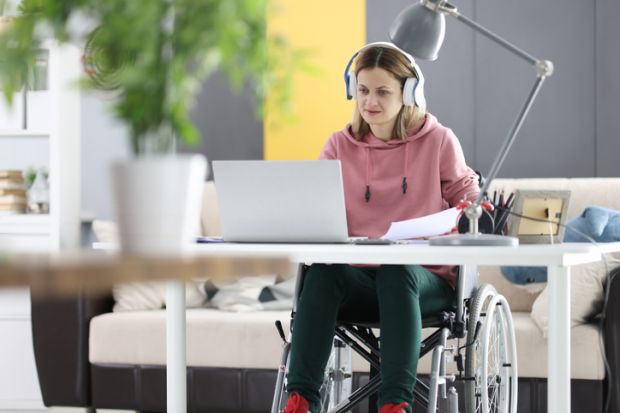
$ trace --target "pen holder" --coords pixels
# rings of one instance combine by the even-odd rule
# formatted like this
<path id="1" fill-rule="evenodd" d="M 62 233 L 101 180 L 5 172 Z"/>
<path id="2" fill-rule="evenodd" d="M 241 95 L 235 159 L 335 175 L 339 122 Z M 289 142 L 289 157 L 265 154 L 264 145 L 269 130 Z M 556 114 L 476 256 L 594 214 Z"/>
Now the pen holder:
<path id="1" fill-rule="evenodd" d="M 495 224 L 494 233 L 498 235 L 508 235 L 508 220 L 514 201 L 514 193 L 510 193 L 508 196 L 504 196 L 504 192 L 502 191 L 497 198 L 497 193 L 494 193 L 491 203 L 494 207 L 493 218 Z"/>

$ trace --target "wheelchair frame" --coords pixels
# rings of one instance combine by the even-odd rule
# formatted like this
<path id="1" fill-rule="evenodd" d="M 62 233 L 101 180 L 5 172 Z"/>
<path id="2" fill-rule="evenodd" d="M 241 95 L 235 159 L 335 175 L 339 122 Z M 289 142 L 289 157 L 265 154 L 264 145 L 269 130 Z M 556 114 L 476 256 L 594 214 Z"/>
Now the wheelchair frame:
<path id="1" fill-rule="evenodd" d="M 443 412 L 458 413 L 458 394 L 453 386 L 447 389 L 449 383 L 462 379 L 465 385 L 465 413 L 516 413 L 518 380 L 515 337 L 509 305 L 504 297 L 488 284 L 480 286 L 476 265 L 461 265 L 457 285 L 457 304 L 454 311 L 444 311 L 423 319 L 423 328 L 437 328 L 434 332 L 421 342 L 420 359 L 432 351 L 431 371 L 428 384 L 418 376 L 414 388 L 415 402 L 425 408 L 427 413 Z M 379 338 L 372 331 L 379 325 L 338 323 L 335 330 L 334 345 L 321 390 L 321 405 L 319 413 L 339 413 L 348 412 L 368 397 L 370 411 L 376 407 L 376 393 L 381 384 Z M 298 297 L 302 288 L 307 265 L 299 264 L 289 335 L 287 340 L 280 321 L 275 324 L 284 342 L 282 357 L 278 372 L 271 413 L 281 413 L 286 403 L 286 376 Z M 355 351 L 371 365 L 370 381 L 351 393 L 351 350 Z M 446 374 L 447 362 L 456 362 L 459 375 Z M 457 346 L 447 344 L 448 339 L 457 339 Z M 489 348 L 492 344 L 494 352 L 489 362 Z M 464 345 L 459 345 L 462 339 L 466 340 Z M 463 362 L 463 350 L 465 350 L 465 362 Z M 489 365 L 495 370 L 489 372 Z"/>

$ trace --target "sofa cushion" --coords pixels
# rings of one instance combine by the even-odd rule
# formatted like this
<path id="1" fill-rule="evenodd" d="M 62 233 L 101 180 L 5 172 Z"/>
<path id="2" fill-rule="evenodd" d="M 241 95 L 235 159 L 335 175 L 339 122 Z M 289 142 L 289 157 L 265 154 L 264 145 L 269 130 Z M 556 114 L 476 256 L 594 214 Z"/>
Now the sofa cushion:
<path id="1" fill-rule="evenodd" d="M 547 341 L 542 335 L 540 330 L 526 312 L 513 312 L 513 320 L 517 345 L 518 377 L 528 377 L 547 378 Z M 603 361 L 600 350 L 598 327 L 592 324 L 585 324 L 571 329 L 571 370 L 572 378 L 580 379 L 601 380 L 605 377 Z M 420 360 L 418 367 L 418 374 L 430 374 L 431 353 Z M 455 374 L 457 373 L 453 362 L 449 366 L 449 372 Z M 425 331 L 423 336 L 427 336 L 430 332 Z M 451 342 L 456 345 L 455 341 Z"/>
<path id="2" fill-rule="evenodd" d="M 620 178 L 520 178 L 518 179 L 497 179 L 493 181 L 489 190 L 489 194 L 494 190 L 500 191 L 503 190 L 507 193 L 513 192 L 517 189 L 537 190 L 566 190 L 571 191 L 571 195 L 566 218 L 571 219 L 577 216 L 587 207 L 593 205 L 620 210 Z"/>
<path id="3" fill-rule="evenodd" d="M 599 314 L 602 310 L 605 279 L 607 275 L 607 270 L 603 262 L 596 262 L 572 267 L 570 271 L 571 283 L 570 300 L 571 322 L 572 327 L 589 322 L 595 316 Z M 549 297 L 548 294 L 548 287 L 545 287 L 532 306 L 531 317 L 541 330 L 545 338 L 547 336 L 549 315 L 548 314 Z M 618 266 L 617 264 L 609 263 L 609 271 Z"/>
<path id="4" fill-rule="evenodd" d="M 221 236 L 221 226 L 219 216 L 219 207 L 217 201 L 217 195 L 215 185 L 213 181 L 207 181 L 204 186 L 202 207 L 201 212 L 201 226 L 203 235 L 208 236 Z"/>
<path id="5" fill-rule="evenodd" d="M 207 309 L 189 309 L 187 313 L 187 363 L 191 366 L 276 369 L 281 358 L 282 344 L 274 326 L 275 320 L 281 320 L 288 330 L 290 311 L 269 311 L 233 313 Z M 96 364 L 126 364 L 165 365 L 165 311 L 145 311 L 143 312 L 109 313 L 92 318 L 90 332 L 90 362 Z M 546 377 L 547 365 L 547 342 L 528 314 L 518 312 L 513 314 L 518 349 L 519 373 L 521 377 Z M 604 371 L 598 341 L 597 327 L 589 324 L 572 328 L 572 378 L 591 379 L 603 379 Z M 359 356 L 354 355 L 352 362 L 354 372 L 365 372 L 369 370 L 368 364 Z M 420 361 L 418 373 L 429 373 L 431 353 Z M 433 329 L 426 329 L 422 335 L 428 336 Z"/>
<path id="6" fill-rule="evenodd" d="M 287 332 L 291 311 L 266 311 L 237 313 L 208 309 L 188 309 L 187 313 L 187 364 L 194 366 L 260 368 L 276 368 L 280 361 L 282 342 L 273 323 L 281 319 Z M 89 360 L 93 363 L 119 363 L 161 365 L 166 363 L 166 341 L 165 337 L 166 313 L 161 310 L 136 312 L 106 313 L 91 319 Z"/>
<path id="7" fill-rule="evenodd" d="M 548 343 L 547 339 L 542 335 L 540 330 L 527 313 L 514 313 L 513 317 L 518 353 L 519 377 L 547 377 L 547 369 L 548 359 L 547 355 Z M 598 324 L 582 324 L 571 329 L 571 378 L 601 380 L 606 376 L 600 346 Z"/>
<path id="8" fill-rule="evenodd" d="M 548 352 L 548 342 L 539 329 L 527 313 L 514 313 L 513 318 L 518 351 L 519 377 L 547 377 Z M 601 380 L 605 378 L 605 372 L 600 343 L 600 337 L 598 325 L 594 324 L 582 324 L 571 329 L 571 378 Z"/>

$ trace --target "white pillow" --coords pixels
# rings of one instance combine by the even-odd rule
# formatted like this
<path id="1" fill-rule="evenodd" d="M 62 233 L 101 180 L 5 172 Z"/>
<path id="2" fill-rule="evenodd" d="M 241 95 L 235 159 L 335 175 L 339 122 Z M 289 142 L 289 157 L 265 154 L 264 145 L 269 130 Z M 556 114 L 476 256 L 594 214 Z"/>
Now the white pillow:
<path id="1" fill-rule="evenodd" d="M 115 301 L 113 311 L 133 311 L 161 309 L 165 306 L 166 298 L 166 282 L 137 282 L 118 284 L 114 285 L 112 293 Z M 116 224 L 110 221 L 95 220 L 93 223 L 93 231 L 98 241 L 106 243 L 118 243 L 118 232 Z M 202 288 L 205 280 L 186 281 L 186 307 L 200 307 L 206 302 L 206 294 Z"/>
<path id="2" fill-rule="evenodd" d="M 264 275 L 262 276 L 253 276 L 243 277 L 236 279 L 232 282 L 215 283 L 218 289 L 216 293 L 209 302 L 209 306 L 221 310 L 235 312 L 241 312 L 263 310 L 263 304 L 259 300 L 259 296 L 262 290 L 266 287 L 275 285 L 276 275 Z"/>
<path id="3" fill-rule="evenodd" d="M 571 327 L 587 323 L 602 311 L 603 297 L 605 278 L 607 275 L 603 261 L 571 267 L 570 271 L 571 283 L 570 299 L 571 319 Z M 543 332 L 543 336 L 547 338 L 549 316 L 548 311 L 549 295 L 547 286 L 533 303 L 532 310 L 530 315 L 533 320 Z M 617 265 L 610 262 L 609 268 L 610 272 Z"/>
<path id="4" fill-rule="evenodd" d="M 113 312 L 128 311 L 154 310 L 163 308 L 166 302 L 166 281 L 162 282 L 138 282 L 119 284 L 114 285 L 112 293 L 115 301 Z M 185 283 L 186 293 L 186 308 L 201 307 L 206 301 L 206 293 L 199 287 L 203 282 L 198 283 L 190 281 Z"/>

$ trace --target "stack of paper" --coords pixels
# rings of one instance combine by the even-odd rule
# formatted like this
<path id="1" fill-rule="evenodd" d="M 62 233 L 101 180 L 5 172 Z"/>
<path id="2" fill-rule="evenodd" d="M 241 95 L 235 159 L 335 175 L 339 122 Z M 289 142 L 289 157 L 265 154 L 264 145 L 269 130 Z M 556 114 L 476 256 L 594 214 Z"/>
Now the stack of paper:
<path id="1" fill-rule="evenodd" d="M 456 229 L 459 217 L 461 211 L 456 208 L 451 208 L 441 212 L 417 218 L 401 221 L 393 222 L 387 232 L 380 238 L 393 240 L 418 239 L 441 235 L 449 233 Z"/>

